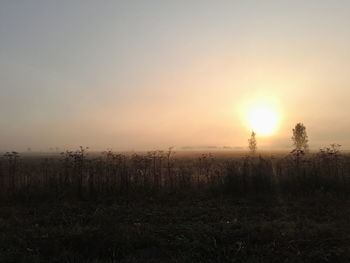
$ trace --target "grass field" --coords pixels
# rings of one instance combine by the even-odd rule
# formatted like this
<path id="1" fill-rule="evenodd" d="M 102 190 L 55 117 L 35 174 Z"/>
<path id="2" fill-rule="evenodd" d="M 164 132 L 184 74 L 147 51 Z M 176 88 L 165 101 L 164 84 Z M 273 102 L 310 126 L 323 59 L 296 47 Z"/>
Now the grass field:
<path id="1" fill-rule="evenodd" d="M 328 197 L 291 200 L 281 200 L 247 199 L 241 200 L 224 197 L 180 198 L 164 197 L 155 199 L 127 201 L 127 200 L 80 201 L 46 202 L 21 204 L 13 203 L 2 204 L 0 211 L 0 262 L 350 262 L 350 200 L 333 199 Z"/>
<path id="2" fill-rule="evenodd" d="M 197 153 L 177 155 L 171 152 L 153 152 L 142 154 L 117 154 L 111 152 L 87 155 L 84 149 L 74 152 L 67 152 L 61 155 L 19 155 L 11 152 L 3 158 L 1 163 L 0 236 L 0 262 L 350 262 L 350 241 L 349 156 L 330 150 L 308 155 L 279 154 L 259 156 Z"/>

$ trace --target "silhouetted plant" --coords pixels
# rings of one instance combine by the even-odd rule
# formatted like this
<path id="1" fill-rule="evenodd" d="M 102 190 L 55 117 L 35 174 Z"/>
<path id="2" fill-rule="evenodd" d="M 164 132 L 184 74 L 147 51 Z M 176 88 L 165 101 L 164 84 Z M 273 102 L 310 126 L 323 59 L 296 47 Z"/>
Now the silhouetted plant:
<path id="1" fill-rule="evenodd" d="M 320 172 L 322 172 L 328 174 L 334 174 L 335 178 L 341 176 L 344 180 L 344 175 L 343 171 L 340 171 L 342 166 L 341 163 L 341 158 L 340 149 L 341 145 L 339 144 L 331 144 L 329 147 L 323 148 L 319 150 L 318 156 L 320 160 L 319 165 L 322 166 L 320 170 Z"/>
<path id="2" fill-rule="evenodd" d="M 174 161 L 173 157 L 175 153 L 174 154 L 173 147 L 169 147 L 168 151 L 165 153 L 166 163 L 166 167 L 168 182 L 169 182 L 168 185 L 170 189 L 173 189 L 175 185 L 174 172 L 173 173 L 174 165 Z"/>
<path id="3" fill-rule="evenodd" d="M 8 164 L 8 178 L 10 190 L 10 191 L 13 195 L 15 193 L 17 174 L 18 165 L 19 153 L 14 151 L 12 152 L 6 152 L 4 155 L 4 156 L 7 160 Z"/>
<path id="4" fill-rule="evenodd" d="M 293 146 L 295 147 L 295 151 L 302 153 L 304 153 L 308 152 L 309 148 L 308 143 L 308 137 L 306 131 L 306 127 L 301 123 L 297 123 L 294 129 L 293 130 L 293 137 L 292 135 Z"/>
<path id="5" fill-rule="evenodd" d="M 16 195 L 27 196 L 35 195 L 62 196 L 67 198 L 70 196 L 95 198 L 99 195 L 139 195 L 163 193 L 167 191 L 187 193 L 193 193 L 210 190 L 219 193 L 230 193 L 234 195 L 253 195 L 257 194 L 274 195 L 308 195 L 316 193 L 341 193 L 346 194 L 350 189 L 350 156 L 341 153 L 339 144 L 333 144 L 316 154 L 305 155 L 303 150 L 294 149 L 289 155 L 272 160 L 265 156 L 255 156 L 215 158 L 212 153 L 202 154 L 198 157 L 183 157 L 175 159 L 171 148 L 167 151 L 154 151 L 143 154 L 139 153 L 130 155 L 107 151 L 99 156 L 87 156 L 87 148 L 81 147 L 76 151 L 67 151 L 62 153 L 61 163 L 58 158 L 46 158 L 24 159 L 19 162 L 19 154 L 15 152 L 9 152 L 4 155 L 0 188 L 3 197 Z"/>
<path id="6" fill-rule="evenodd" d="M 214 160 L 214 158 L 212 154 L 210 153 L 207 154 L 202 154 L 198 159 L 198 168 L 199 173 L 197 179 L 197 183 L 199 187 L 202 182 L 208 182 L 211 174 L 211 170 L 213 166 Z"/>
<path id="7" fill-rule="evenodd" d="M 253 131 L 252 131 L 250 139 L 248 139 L 248 141 L 250 153 L 254 155 L 255 154 L 257 150 L 257 146 L 256 133 Z"/>

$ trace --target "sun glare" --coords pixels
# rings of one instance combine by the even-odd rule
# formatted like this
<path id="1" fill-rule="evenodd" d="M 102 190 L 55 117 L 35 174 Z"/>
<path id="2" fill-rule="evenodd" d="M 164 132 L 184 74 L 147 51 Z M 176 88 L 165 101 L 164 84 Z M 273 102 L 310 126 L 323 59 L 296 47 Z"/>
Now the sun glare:
<path id="1" fill-rule="evenodd" d="M 279 118 L 278 119 L 278 114 L 276 110 L 267 106 L 257 106 L 250 109 L 247 117 L 248 119 L 248 124 L 250 129 L 254 131 L 259 135 L 263 136 L 267 136 L 272 134 L 277 130 Z"/>

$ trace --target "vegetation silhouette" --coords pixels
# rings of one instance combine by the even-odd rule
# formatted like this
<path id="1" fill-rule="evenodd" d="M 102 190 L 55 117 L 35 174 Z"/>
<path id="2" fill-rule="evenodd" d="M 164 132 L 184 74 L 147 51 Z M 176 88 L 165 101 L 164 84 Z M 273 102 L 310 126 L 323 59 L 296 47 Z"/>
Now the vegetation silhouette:
<path id="1" fill-rule="evenodd" d="M 99 154 L 81 146 L 75 151 L 65 151 L 59 155 L 37 156 L 32 153 L 23 154 L 8 152 L 0 160 L 0 223 L 3 234 L 0 239 L 0 262 L 234 262 L 348 262 L 350 257 L 348 250 L 349 232 L 346 221 L 350 214 L 348 203 L 350 189 L 350 156 L 342 152 L 340 144 L 332 144 L 314 153 L 305 154 L 308 140 L 305 126 L 298 123 L 293 131 L 292 141 L 295 148 L 292 152 L 284 154 L 255 154 L 258 147 L 254 131 L 250 134 L 248 153 L 198 153 L 186 154 L 176 153 L 172 147 L 165 151 L 151 151 L 144 153 L 119 153 L 108 150 Z"/>
<path id="2" fill-rule="evenodd" d="M 257 149 L 256 133 L 253 131 L 252 131 L 250 139 L 248 139 L 248 145 L 250 152 L 250 153 L 254 155 L 256 153 Z"/>
<path id="3" fill-rule="evenodd" d="M 144 154 L 140 153 L 129 154 L 115 153 L 110 150 L 99 154 L 88 153 L 88 148 L 81 147 L 76 151 L 61 152 L 61 156 L 47 157 L 20 157 L 18 152 L 9 152 L 4 155 L 4 162 L 0 165 L 1 198 L 12 198 L 17 197 L 26 199 L 37 196 L 41 196 L 86 199 L 101 196 L 108 196 L 137 195 L 142 196 L 169 193 L 181 193 L 194 194 L 200 192 L 207 192 L 242 196 L 262 194 L 272 196 L 277 195 L 304 195 L 316 193 L 348 194 L 350 189 L 350 159 L 348 155 L 340 153 L 340 145 L 334 144 L 314 154 L 304 155 L 309 151 L 306 127 L 301 123 L 297 123 L 294 129 L 292 139 L 294 150 L 288 155 L 278 155 L 273 157 L 266 155 L 255 156 L 257 149 L 256 133 L 252 131 L 249 143 L 250 156 L 235 155 L 217 156 L 211 153 L 204 153 L 199 156 L 187 157 L 181 156 L 176 157 L 172 147 L 165 151 L 151 151 Z"/>
<path id="4" fill-rule="evenodd" d="M 301 123 L 297 123 L 294 129 L 293 130 L 293 137 L 292 135 L 293 146 L 296 148 L 292 151 L 295 151 L 301 153 L 306 153 L 309 151 L 308 138 L 306 131 L 306 127 Z"/>

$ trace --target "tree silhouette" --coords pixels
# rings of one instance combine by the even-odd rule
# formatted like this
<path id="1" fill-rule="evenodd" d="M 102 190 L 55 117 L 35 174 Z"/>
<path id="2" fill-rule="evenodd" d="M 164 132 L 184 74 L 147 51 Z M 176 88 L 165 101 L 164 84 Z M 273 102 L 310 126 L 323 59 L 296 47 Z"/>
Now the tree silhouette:
<path id="1" fill-rule="evenodd" d="M 255 154 L 257 150 L 257 148 L 256 133 L 253 131 L 252 131 L 250 139 L 248 139 L 249 149 L 252 154 Z"/>
<path id="2" fill-rule="evenodd" d="M 293 145 L 295 148 L 293 151 L 301 152 L 304 153 L 309 151 L 308 141 L 308 137 L 306 132 L 306 128 L 303 123 L 297 123 L 294 129 L 293 130 L 293 135 L 292 137 Z"/>

